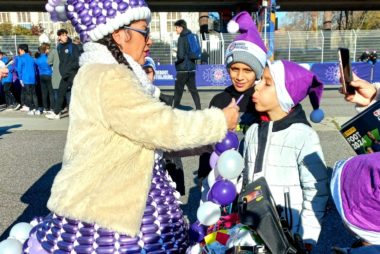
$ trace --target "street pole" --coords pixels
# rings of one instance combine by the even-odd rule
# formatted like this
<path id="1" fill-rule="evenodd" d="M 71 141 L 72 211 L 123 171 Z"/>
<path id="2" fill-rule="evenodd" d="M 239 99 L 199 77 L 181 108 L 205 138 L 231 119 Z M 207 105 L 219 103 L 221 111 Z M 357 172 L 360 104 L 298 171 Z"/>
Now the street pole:
<path id="1" fill-rule="evenodd" d="M 263 0 L 262 3 L 262 7 L 266 8 L 264 10 L 264 43 L 267 48 L 267 10 L 268 2 L 267 0 Z"/>

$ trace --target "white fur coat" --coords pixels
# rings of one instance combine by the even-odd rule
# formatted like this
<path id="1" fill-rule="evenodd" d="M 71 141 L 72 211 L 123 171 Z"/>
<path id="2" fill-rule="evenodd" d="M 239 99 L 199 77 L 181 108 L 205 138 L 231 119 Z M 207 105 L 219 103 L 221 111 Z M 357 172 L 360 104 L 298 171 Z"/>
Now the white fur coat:
<path id="1" fill-rule="evenodd" d="M 94 222 L 103 227 L 133 236 L 139 232 L 141 222 L 151 181 L 155 148 L 169 151 L 186 149 L 217 142 L 225 136 L 227 129 L 224 115 L 221 110 L 214 108 L 201 111 L 186 111 L 174 110 L 152 97 L 137 79 L 135 74 L 125 66 L 116 63 L 106 54 L 100 53 L 100 57 L 93 58 L 86 54 L 81 60 L 82 66 L 74 80 L 70 110 L 70 121 L 63 161 L 63 166 L 54 181 L 48 205 L 49 209 L 60 215 L 81 220 L 87 222 Z"/>

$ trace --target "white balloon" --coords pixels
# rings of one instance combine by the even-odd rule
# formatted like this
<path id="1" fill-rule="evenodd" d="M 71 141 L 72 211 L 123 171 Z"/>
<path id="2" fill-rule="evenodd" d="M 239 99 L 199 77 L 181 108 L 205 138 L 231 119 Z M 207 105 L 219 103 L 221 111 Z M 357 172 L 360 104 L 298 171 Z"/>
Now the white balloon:
<path id="1" fill-rule="evenodd" d="M 244 161 L 240 153 L 235 150 L 231 149 L 226 151 L 221 154 L 218 160 L 217 164 L 217 168 L 220 175 L 225 178 L 231 180 L 229 179 L 234 179 L 238 177 L 241 173 L 244 167 Z"/>
<path id="2" fill-rule="evenodd" d="M 55 10 L 54 6 L 53 6 L 48 3 L 45 5 L 45 7 L 46 11 L 51 12 Z"/>
<path id="3" fill-rule="evenodd" d="M 209 173 L 207 178 L 208 186 L 211 188 L 215 182 L 216 180 L 216 179 L 219 175 L 218 171 L 216 169 L 212 169 Z"/>
<path id="4" fill-rule="evenodd" d="M 219 219 L 221 215 L 220 206 L 212 202 L 208 201 L 200 205 L 197 211 L 197 218 L 201 224 L 208 226 L 215 224 Z"/>
<path id="5" fill-rule="evenodd" d="M 61 13 L 65 13 L 65 6 L 61 5 L 59 5 L 55 7 L 55 11 L 59 14 Z"/>
<path id="6" fill-rule="evenodd" d="M 25 222 L 20 222 L 22 223 L 18 223 L 13 226 L 10 231 L 9 237 L 12 238 L 16 239 L 22 243 L 24 243 L 26 239 L 30 238 L 29 237 L 30 230 L 34 227 L 30 224 Z"/>
<path id="7" fill-rule="evenodd" d="M 19 241 L 15 239 L 7 239 L 1 242 L 0 243 L 0 253 L 3 254 L 22 254 L 22 243 Z"/>

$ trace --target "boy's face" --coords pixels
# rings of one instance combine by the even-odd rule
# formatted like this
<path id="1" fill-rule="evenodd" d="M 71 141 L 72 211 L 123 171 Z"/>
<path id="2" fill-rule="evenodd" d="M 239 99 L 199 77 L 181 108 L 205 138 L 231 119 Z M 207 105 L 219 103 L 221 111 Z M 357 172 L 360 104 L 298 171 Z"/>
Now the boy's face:
<path id="1" fill-rule="evenodd" d="M 149 80 L 153 82 L 154 78 L 154 71 L 152 67 L 148 67 L 143 69 L 145 70 L 145 71 L 147 75 Z"/>
<path id="2" fill-rule="evenodd" d="M 252 96 L 252 100 L 254 104 L 255 102 L 255 107 L 258 112 L 278 112 L 282 111 L 277 97 L 274 80 L 273 80 L 268 67 L 267 66 L 264 70 L 262 78 L 255 86 L 254 92 Z"/>
<path id="3" fill-rule="evenodd" d="M 66 43 L 68 40 L 68 35 L 65 33 L 61 33 L 58 37 L 58 41 L 62 44 Z"/>
<path id="4" fill-rule="evenodd" d="M 255 82 L 256 76 L 255 72 L 247 65 L 242 63 L 236 63 L 232 64 L 229 70 L 229 72 L 233 85 L 238 92 L 244 92 L 253 86 L 254 82 Z"/>

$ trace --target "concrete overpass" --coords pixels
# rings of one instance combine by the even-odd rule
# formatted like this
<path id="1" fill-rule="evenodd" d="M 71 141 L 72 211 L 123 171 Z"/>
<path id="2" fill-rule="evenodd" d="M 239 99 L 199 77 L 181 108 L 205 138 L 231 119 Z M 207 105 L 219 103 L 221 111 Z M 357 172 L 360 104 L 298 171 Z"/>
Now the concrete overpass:
<path id="1" fill-rule="evenodd" d="M 239 10 L 248 10 L 255 11 L 258 6 L 258 0 L 147 0 L 152 11 L 218 11 L 222 9 Z M 380 0 L 277 0 L 277 4 L 280 5 L 280 11 L 315 11 L 338 10 L 380 10 Z M 0 0 L 0 11 L 45 11 L 44 6 L 47 1 L 45 0 Z"/>

